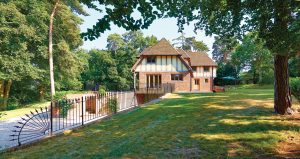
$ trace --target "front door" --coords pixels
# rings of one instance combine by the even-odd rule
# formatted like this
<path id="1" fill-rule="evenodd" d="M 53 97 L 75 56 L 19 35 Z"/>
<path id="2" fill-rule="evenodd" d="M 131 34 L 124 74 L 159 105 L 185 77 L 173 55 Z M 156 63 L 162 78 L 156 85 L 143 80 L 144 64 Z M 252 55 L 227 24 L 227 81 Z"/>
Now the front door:
<path id="1" fill-rule="evenodd" d="M 147 88 L 160 88 L 161 86 L 161 75 L 147 75 Z"/>
<path id="2" fill-rule="evenodd" d="M 194 90 L 200 90 L 200 79 L 194 79 Z"/>

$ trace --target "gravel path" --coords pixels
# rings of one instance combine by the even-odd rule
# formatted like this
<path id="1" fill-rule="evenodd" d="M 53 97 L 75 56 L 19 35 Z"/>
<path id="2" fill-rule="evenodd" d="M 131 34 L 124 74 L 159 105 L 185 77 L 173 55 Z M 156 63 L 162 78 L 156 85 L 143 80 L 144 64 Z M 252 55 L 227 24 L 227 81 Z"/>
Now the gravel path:
<path id="1" fill-rule="evenodd" d="M 8 148 L 13 147 L 17 145 L 17 142 L 15 141 L 9 141 L 13 138 L 9 136 L 12 134 L 12 130 L 14 130 L 14 126 L 16 126 L 20 120 L 20 117 L 16 118 L 9 119 L 8 121 L 0 121 L 0 150 L 2 150 Z"/>

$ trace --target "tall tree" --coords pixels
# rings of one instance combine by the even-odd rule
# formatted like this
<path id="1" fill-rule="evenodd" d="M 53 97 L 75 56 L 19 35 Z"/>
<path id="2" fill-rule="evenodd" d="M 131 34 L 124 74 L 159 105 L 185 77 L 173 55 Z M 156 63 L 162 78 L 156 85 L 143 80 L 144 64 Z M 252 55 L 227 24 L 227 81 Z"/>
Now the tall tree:
<path id="1" fill-rule="evenodd" d="M 40 93 L 41 100 L 45 96 L 49 83 L 48 47 L 49 42 L 48 35 L 50 16 L 51 10 L 53 6 L 53 2 L 44 0 L 20 0 L 16 1 L 12 0 L 6 0 L 5 2 L 1 2 L 0 19 L 0 44 L 1 42 L 0 55 L 0 79 L 3 83 L 0 90 L 4 90 L 5 97 L 2 95 L 5 99 L 1 105 L 6 105 L 9 95 L 13 97 L 20 97 L 20 94 L 24 94 L 29 98 L 34 95 L 26 91 L 30 89 Z M 75 14 L 76 10 L 71 8 L 76 8 L 75 6 L 81 4 L 78 2 L 70 1 L 69 5 L 65 5 L 65 3 L 61 3 L 55 17 L 53 22 L 56 27 L 53 28 L 53 56 L 55 72 L 54 76 L 60 80 L 58 86 L 61 88 L 67 88 L 77 82 L 75 77 L 78 77 L 81 65 L 77 63 L 76 55 L 72 52 L 79 47 L 82 43 L 79 26 L 83 21 Z M 10 86 L 14 88 L 10 94 Z M 70 7 L 71 3 L 75 7 Z"/>
<path id="2" fill-rule="evenodd" d="M 71 9 L 77 13 L 84 15 L 88 15 L 87 14 L 83 9 L 78 0 L 55 0 L 54 2 L 53 9 L 51 10 L 49 26 L 49 44 L 48 49 L 49 63 L 50 81 L 51 96 L 52 100 L 54 95 L 55 95 L 55 86 L 54 75 L 53 56 L 53 24 L 54 18 L 59 6 L 62 4 L 63 5 L 69 6 Z"/>
<path id="3" fill-rule="evenodd" d="M 120 27 L 130 30 L 134 30 L 147 28 L 156 18 L 160 18 L 165 16 L 172 17 L 176 17 L 178 21 L 179 30 L 182 31 L 185 24 L 196 20 L 195 26 L 195 30 L 200 29 L 204 29 L 208 35 L 216 34 L 217 35 L 231 35 L 239 36 L 248 31 L 258 31 L 260 38 L 266 41 L 267 48 L 274 54 L 275 82 L 274 105 L 275 111 L 280 114 L 287 114 L 291 105 L 291 97 L 289 93 L 288 59 L 290 52 L 299 52 L 300 32 L 300 21 L 299 14 L 300 2 L 295 0 L 274 0 L 266 1 L 262 0 L 256 1 L 229 1 L 225 0 L 221 1 L 210 0 L 196 1 L 177 0 L 175 3 L 173 0 L 164 0 L 166 1 L 154 0 L 149 1 L 143 0 L 114 1 L 112 0 L 106 1 L 98 0 L 99 4 L 112 6 L 105 9 L 106 14 L 90 29 L 86 33 L 82 33 L 83 37 L 93 40 L 106 30 L 110 29 L 110 23 L 112 22 Z M 137 18 L 132 16 L 134 11 L 140 12 L 141 16 Z M 87 4 L 91 4 L 91 0 L 81 0 Z"/>
<path id="4" fill-rule="evenodd" d="M 255 84 L 259 82 L 261 83 L 263 79 L 264 73 L 267 73 L 266 70 L 270 70 L 272 67 L 272 57 L 273 57 L 269 50 L 264 47 L 265 43 L 261 40 L 257 38 L 257 34 L 253 33 L 248 33 L 243 39 L 241 44 L 237 46 L 233 53 L 232 52 L 231 60 L 234 64 L 239 66 L 240 68 L 241 69 L 251 71 L 252 75 L 253 83 Z"/>
<path id="5" fill-rule="evenodd" d="M 207 45 L 202 41 L 196 41 L 194 38 L 192 42 L 194 51 L 206 52 L 210 50 L 209 49 Z"/>
<path id="6" fill-rule="evenodd" d="M 182 34 L 178 37 L 172 40 L 174 41 L 173 45 L 175 46 L 179 46 L 181 49 L 185 50 L 196 51 L 203 51 L 205 52 L 209 50 L 206 44 L 202 41 L 197 41 L 195 37 L 185 37 L 185 35 L 182 31 Z"/>
<path id="7" fill-rule="evenodd" d="M 114 52 L 116 55 L 116 51 L 121 48 L 125 46 L 125 43 L 121 36 L 121 35 L 114 33 L 116 34 L 110 34 L 107 39 L 107 46 L 106 46 L 108 50 Z"/>
<path id="8" fill-rule="evenodd" d="M 11 87 L 14 81 L 19 81 L 27 77 L 30 77 L 36 79 L 41 71 L 36 67 L 31 64 L 33 59 L 33 54 L 29 53 L 28 46 L 31 39 L 35 38 L 34 33 L 35 31 L 33 27 L 29 25 L 27 21 L 25 16 L 18 10 L 17 6 L 13 3 L 8 3 L 4 4 L 0 3 L 0 66 L 0 110 L 6 109 L 8 98 L 10 93 Z"/>
<path id="9" fill-rule="evenodd" d="M 225 36 L 215 36 L 215 42 L 213 44 L 212 58 L 218 63 L 222 62 L 227 63 L 230 57 L 230 55 L 238 43 L 237 39 L 233 37 Z"/>

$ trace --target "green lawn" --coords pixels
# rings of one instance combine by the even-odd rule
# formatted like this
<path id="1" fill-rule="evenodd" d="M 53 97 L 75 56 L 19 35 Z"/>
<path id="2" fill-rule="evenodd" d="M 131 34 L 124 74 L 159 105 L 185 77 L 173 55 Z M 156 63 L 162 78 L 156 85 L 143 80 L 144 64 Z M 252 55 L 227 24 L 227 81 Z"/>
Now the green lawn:
<path id="1" fill-rule="evenodd" d="M 39 109 L 40 107 L 44 108 L 49 106 L 50 104 L 50 102 L 39 102 L 37 103 L 26 105 L 21 108 L 20 108 L 13 110 L 6 111 L 2 111 L 0 112 L 6 115 L 3 115 L 0 119 L 0 121 L 3 121 L 8 120 L 14 118 L 18 118 L 19 116 L 19 118 L 25 115 L 25 114 L 29 114 L 31 112 L 29 111 L 34 111 L 35 109 Z"/>
<path id="2" fill-rule="evenodd" d="M 40 142 L 29 147 L 12 152 L 1 154 L 3 158 L 117 158 L 255 158 L 260 158 L 273 157 L 279 155 L 287 156 L 298 155 L 293 150 L 294 154 L 289 154 L 290 149 L 283 151 L 282 146 L 287 145 L 292 145 L 299 146 L 300 126 L 300 122 L 294 118 L 276 115 L 273 112 L 273 90 L 269 88 L 260 89 L 256 87 L 244 87 L 236 89 L 232 89 L 228 92 L 215 94 L 175 94 L 166 99 L 155 104 L 144 107 L 131 112 L 117 115 L 110 119 L 94 123 L 85 127 L 63 135 Z"/>
<path id="3" fill-rule="evenodd" d="M 16 109 L 12 110 L 4 111 L 0 111 L 1 114 L 5 114 L 6 115 L 0 116 L 0 121 L 3 121 L 24 116 L 26 114 L 30 113 L 30 111 L 34 111 L 36 109 L 48 107 L 50 104 L 49 100 L 48 102 L 38 102 L 22 106 Z M 71 94 L 80 94 L 87 93 L 87 91 L 59 91 L 56 93 L 56 97 L 59 99 L 66 95 Z"/>

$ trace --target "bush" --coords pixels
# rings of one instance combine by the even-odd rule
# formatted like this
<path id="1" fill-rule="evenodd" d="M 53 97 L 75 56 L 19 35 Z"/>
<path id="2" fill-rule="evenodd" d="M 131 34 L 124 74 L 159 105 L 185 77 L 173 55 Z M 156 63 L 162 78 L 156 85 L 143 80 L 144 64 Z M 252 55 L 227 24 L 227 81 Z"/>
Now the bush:
<path id="1" fill-rule="evenodd" d="M 300 77 L 296 77 L 298 78 L 291 78 L 290 80 L 290 84 L 291 92 L 296 98 L 300 100 Z"/>
<path id="2" fill-rule="evenodd" d="M 106 92 L 106 87 L 104 85 L 100 85 L 98 89 L 98 93 L 101 95 L 104 95 Z"/>
<path id="3" fill-rule="evenodd" d="M 0 113 L 0 119 L 5 115 L 7 115 L 5 113 L 1 112 Z"/>
<path id="4" fill-rule="evenodd" d="M 117 98 L 113 98 L 109 99 L 108 103 L 109 113 L 114 114 L 118 113 L 117 112 L 117 107 L 118 103 Z"/>
<path id="5" fill-rule="evenodd" d="M 68 110 L 71 109 L 72 105 L 73 104 L 71 104 L 66 100 L 63 100 L 59 101 L 59 110 L 60 116 L 64 117 L 63 118 L 67 117 L 68 113 Z"/>
<path id="6" fill-rule="evenodd" d="M 9 110 L 13 110 L 18 108 L 19 107 L 19 103 L 17 98 L 13 97 L 9 98 L 8 101 L 7 108 L 5 109 Z"/>

